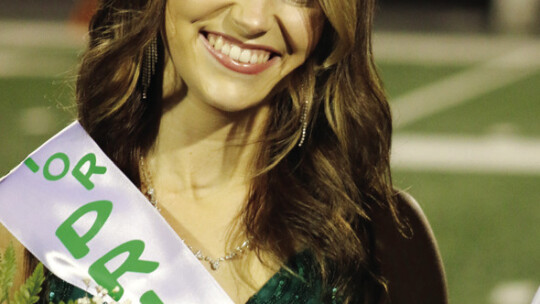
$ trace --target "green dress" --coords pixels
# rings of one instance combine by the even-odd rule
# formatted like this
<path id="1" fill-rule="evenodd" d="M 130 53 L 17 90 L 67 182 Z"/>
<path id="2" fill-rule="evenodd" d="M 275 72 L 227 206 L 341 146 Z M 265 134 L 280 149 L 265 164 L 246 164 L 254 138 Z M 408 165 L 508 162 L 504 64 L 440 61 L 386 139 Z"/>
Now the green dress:
<path id="1" fill-rule="evenodd" d="M 289 260 L 287 265 L 293 272 L 288 271 L 283 268 L 278 271 L 261 289 L 248 300 L 246 304 L 318 304 L 326 303 L 321 298 L 323 294 L 322 289 L 322 282 L 319 274 L 314 270 L 313 263 L 313 258 L 307 252 L 303 252 L 296 255 Z M 63 301 L 73 300 L 84 297 L 86 292 L 71 285 L 52 275 L 48 279 L 49 286 L 47 294 L 47 299 L 43 299 L 43 303 L 47 303 L 51 302 L 56 303 Z M 338 290 L 334 288 L 331 292 L 332 296 L 332 304 L 340 303 L 335 296 Z"/>

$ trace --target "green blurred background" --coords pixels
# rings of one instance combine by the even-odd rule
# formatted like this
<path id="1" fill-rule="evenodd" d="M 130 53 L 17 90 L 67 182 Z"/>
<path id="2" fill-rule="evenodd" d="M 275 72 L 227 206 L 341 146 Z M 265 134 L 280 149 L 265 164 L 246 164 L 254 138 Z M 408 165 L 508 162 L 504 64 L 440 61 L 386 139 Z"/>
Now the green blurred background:
<path id="1" fill-rule="evenodd" d="M 540 283 L 540 41 L 530 24 L 516 25 L 500 16 L 493 17 L 494 6 L 483 7 L 478 0 L 474 6 L 435 6 L 412 4 L 396 4 L 389 0 L 380 8 L 375 39 L 375 54 L 394 112 L 396 127 L 394 140 L 393 171 L 396 184 L 416 197 L 429 219 L 439 243 L 447 274 L 451 303 L 500 304 L 529 304 Z M 55 9 L 41 15 L 35 12 L 36 7 L 18 7 L 11 2 L 10 13 L 2 9 L 0 24 L 0 176 L 5 175 L 29 153 L 73 120 L 73 83 L 78 57 L 84 45 L 84 31 L 68 19 L 73 3 L 56 0 Z"/>

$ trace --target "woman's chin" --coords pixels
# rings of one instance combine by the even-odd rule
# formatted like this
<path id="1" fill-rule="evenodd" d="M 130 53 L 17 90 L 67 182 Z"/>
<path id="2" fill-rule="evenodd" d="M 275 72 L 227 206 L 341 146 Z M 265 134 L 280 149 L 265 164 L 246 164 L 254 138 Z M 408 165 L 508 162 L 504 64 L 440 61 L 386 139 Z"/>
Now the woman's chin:
<path id="1" fill-rule="evenodd" d="M 242 102 L 242 100 L 239 101 L 237 100 L 229 102 L 224 102 L 222 99 L 218 102 L 214 102 L 210 104 L 212 107 L 221 112 L 231 114 L 231 115 L 236 114 L 248 113 L 257 108 L 263 103 L 261 102 L 252 102 L 254 103 L 246 102 Z"/>
<path id="2" fill-rule="evenodd" d="M 262 96 L 255 96 L 255 94 L 222 94 L 215 93 L 217 94 L 209 94 L 201 101 L 222 112 L 231 113 L 249 112 L 253 109 L 257 108 L 261 105 L 264 104 L 266 99 Z"/>

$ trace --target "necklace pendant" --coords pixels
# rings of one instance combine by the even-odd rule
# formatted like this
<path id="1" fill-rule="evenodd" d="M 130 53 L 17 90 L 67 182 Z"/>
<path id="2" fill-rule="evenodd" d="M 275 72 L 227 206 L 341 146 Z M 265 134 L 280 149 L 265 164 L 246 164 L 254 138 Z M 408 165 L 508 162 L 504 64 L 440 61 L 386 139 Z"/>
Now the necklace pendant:
<path id="1" fill-rule="evenodd" d="M 212 270 L 218 270 L 218 269 L 220 266 L 220 261 L 218 260 L 214 260 L 216 261 L 210 261 L 210 263 Z"/>

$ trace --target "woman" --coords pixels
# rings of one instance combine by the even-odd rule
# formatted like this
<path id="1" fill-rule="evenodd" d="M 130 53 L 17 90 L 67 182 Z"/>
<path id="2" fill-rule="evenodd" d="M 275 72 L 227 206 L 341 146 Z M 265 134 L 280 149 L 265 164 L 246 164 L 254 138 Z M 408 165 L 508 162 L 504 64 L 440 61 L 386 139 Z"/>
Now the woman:
<path id="1" fill-rule="evenodd" d="M 89 47 L 83 57 L 77 84 L 77 98 L 80 122 L 106 153 L 149 198 L 171 226 L 202 259 L 202 263 L 236 303 L 374 303 L 383 295 L 384 284 L 373 255 L 374 242 L 370 218 L 373 208 L 381 208 L 398 220 L 389 167 L 391 127 L 390 111 L 374 66 L 371 50 L 371 34 L 374 0 L 155 0 L 108 0 L 102 2 L 92 20 Z M 74 295 L 65 283 L 51 277 L 49 281 L 51 294 Z"/>

